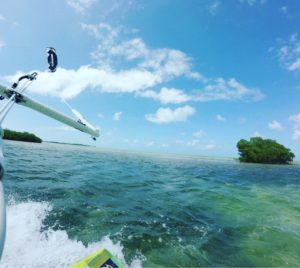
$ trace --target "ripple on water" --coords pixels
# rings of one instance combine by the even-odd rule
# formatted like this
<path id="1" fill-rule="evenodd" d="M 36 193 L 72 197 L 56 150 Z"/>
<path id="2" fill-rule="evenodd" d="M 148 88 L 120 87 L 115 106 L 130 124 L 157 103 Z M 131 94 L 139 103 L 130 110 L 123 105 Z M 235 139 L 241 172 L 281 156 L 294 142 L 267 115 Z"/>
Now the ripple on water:
<path id="1" fill-rule="evenodd" d="M 85 255 L 88 251 L 105 245 L 114 251 L 127 264 L 137 263 L 147 266 L 297 266 L 300 262 L 298 250 L 300 246 L 300 166 L 276 166 L 241 164 L 233 160 L 167 156 L 163 155 L 109 152 L 94 148 L 45 144 L 36 145 L 7 142 L 4 151 L 7 161 L 7 168 L 5 184 L 7 194 L 14 197 L 17 204 L 35 204 L 28 206 L 37 211 L 43 210 L 42 217 L 36 216 L 37 227 L 32 235 L 41 239 L 32 239 L 34 243 L 31 248 L 49 249 L 46 241 L 43 237 L 47 234 L 51 237 L 62 234 L 61 238 L 68 247 L 61 254 L 55 251 L 55 265 L 63 264 L 64 255 L 72 254 Z M 16 233 L 18 229 L 26 231 L 29 220 L 21 209 L 16 209 L 13 217 L 9 211 L 9 216 L 15 222 L 9 222 L 12 233 Z M 13 255 L 24 235 L 21 231 L 14 243 L 9 238 L 6 254 L 5 267 L 14 267 Z M 29 250 L 19 250 L 20 254 L 34 263 L 35 255 Z M 47 204 L 52 209 L 45 209 L 43 204 Z M 51 244 L 50 250 L 57 245 Z"/>

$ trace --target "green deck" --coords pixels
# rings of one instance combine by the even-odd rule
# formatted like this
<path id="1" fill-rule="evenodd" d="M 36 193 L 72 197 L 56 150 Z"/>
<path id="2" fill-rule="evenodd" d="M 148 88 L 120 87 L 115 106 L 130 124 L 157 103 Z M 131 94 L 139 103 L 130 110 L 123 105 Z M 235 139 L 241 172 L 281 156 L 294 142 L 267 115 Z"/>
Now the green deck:
<path id="1" fill-rule="evenodd" d="M 119 268 L 124 268 L 124 267 L 108 250 L 104 249 L 95 252 L 83 259 L 71 266 L 70 268 L 98 268 L 102 267 Z"/>

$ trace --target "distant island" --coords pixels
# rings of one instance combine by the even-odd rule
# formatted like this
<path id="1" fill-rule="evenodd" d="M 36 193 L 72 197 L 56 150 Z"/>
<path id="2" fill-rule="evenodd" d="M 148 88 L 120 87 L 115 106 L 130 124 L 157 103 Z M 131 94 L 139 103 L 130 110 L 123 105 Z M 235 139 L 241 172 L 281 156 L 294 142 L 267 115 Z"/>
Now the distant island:
<path id="1" fill-rule="evenodd" d="M 78 146 L 91 147 L 95 147 L 95 146 L 83 144 L 75 143 L 58 142 L 54 141 L 44 141 L 47 143 L 59 144 L 64 145 L 71 145 Z"/>
<path id="2" fill-rule="evenodd" d="M 4 129 L 4 134 L 3 139 L 11 140 L 22 141 L 38 143 L 41 143 L 42 141 L 43 140 L 31 133 L 25 132 L 21 132 L 13 131 L 8 129 Z"/>
<path id="3" fill-rule="evenodd" d="M 242 139 L 237 143 L 237 146 L 240 156 L 239 158 L 240 162 L 263 163 L 266 164 L 290 164 L 295 156 L 291 151 L 291 150 L 278 143 L 274 140 L 268 139 L 263 139 L 259 137 L 252 137 L 249 141 Z"/>

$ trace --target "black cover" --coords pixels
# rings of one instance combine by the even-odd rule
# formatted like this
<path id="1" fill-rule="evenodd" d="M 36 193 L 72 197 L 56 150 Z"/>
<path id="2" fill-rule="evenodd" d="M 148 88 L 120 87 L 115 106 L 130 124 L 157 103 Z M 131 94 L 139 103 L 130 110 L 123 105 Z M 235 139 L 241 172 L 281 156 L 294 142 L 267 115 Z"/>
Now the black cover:
<path id="1" fill-rule="evenodd" d="M 57 67 L 58 62 L 57 57 L 57 56 L 56 52 L 54 48 L 49 48 L 48 51 L 48 56 L 47 60 L 48 60 L 49 67 L 48 67 L 51 72 L 55 72 Z"/>

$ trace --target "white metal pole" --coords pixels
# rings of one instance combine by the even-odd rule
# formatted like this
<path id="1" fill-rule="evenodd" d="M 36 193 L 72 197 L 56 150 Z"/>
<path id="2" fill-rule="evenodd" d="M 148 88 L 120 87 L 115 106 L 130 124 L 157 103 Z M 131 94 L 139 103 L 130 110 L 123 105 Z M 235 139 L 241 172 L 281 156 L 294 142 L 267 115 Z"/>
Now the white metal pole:
<path id="1" fill-rule="evenodd" d="M 5 200 L 3 183 L 4 169 L 4 159 L 2 149 L 2 129 L 0 125 L 0 128 L 0 174 L 0 261 L 1 259 L 1 258 L 4 246 L 6 230 L 6 207 Z"/>

